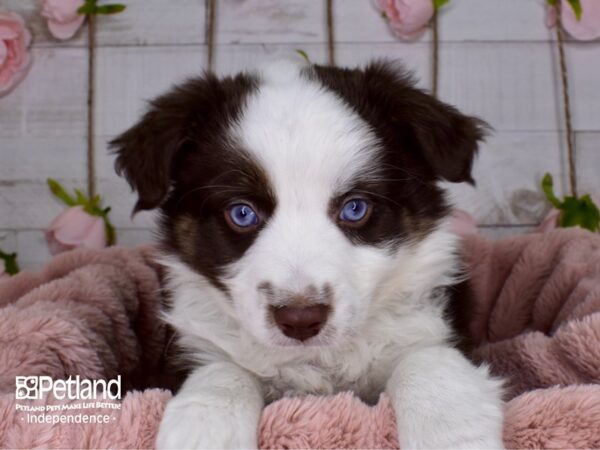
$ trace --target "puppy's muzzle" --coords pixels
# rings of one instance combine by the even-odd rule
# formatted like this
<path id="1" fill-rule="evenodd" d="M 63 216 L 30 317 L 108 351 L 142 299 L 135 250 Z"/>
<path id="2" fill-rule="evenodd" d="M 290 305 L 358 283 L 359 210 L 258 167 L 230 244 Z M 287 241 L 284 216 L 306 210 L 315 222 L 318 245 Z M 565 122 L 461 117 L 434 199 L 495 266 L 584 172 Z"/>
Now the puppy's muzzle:
<path id="1" fill-rule="evenodd" d="M 293 306 L 271 307 L 273 317 L 276 324 L 285 336 L 301 341 L 304 341 L 319 334 L 326 322 L 330 311 L 330 305 L 318 304 L 311 306 Z"/>

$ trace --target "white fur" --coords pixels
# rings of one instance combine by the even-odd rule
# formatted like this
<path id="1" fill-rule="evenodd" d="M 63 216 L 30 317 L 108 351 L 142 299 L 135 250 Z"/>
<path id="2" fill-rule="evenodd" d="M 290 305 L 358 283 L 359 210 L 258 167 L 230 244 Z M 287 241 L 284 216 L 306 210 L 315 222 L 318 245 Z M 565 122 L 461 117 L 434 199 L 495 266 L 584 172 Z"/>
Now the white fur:
<path id="1" fill-rule="evenodd" d="M 459 351 L 444 345 L 421 348 L 406 354 L 401 359 L 387 383 L 386 390 L 392 401 L 397 417 L 400 447 L 404 449 L 411 448 L 444 448 L 477 449 L 502 448 L 502 402 L 500 398 L 502 390 L 501 382 L 490 378 L 486 367 L 476 367 L 469 363 Z"/>
<path id="2" fill-rule="evenodd" d="M 277 210 L 243 257 L 229 267 L 224 281 L 231 295 L 223 293 L 172 255 L 164 256 L 175 305 L 166 319 L 178 330 L 183 345 L 203 366 L 195 371 L 168 406 L 157 442 L 159 447 L 246 447 L 256 445 L 256 426 L 263 399 L 271 401 L 288 394 L 328 394 L 348 389 L 373 402 L 384 389 L 390 394 L 398 413 L 399 436 L 403 447 L 501 447 L 501 416 L 500 386 L 482 369 L 477 369 L 447 344 L 451 332 L 443 317 L 444 300 L 435 288 L 451 284 L 456 280 L 455 237 L 442 226 L 422 240 L 401 245 L 397 250 L 352 244 L 327 214 L 331 198 L 344 193 L 353 179 L 377 177 L 378 143 L 370 127 L 335 95 L 299 76 L 297 66 L 281 65 L 262 71 L 260 90 L 250 97 L 239 122 L 232 128 L 232 135 L 266 171 L 277 198 Z M 270 300 L 256 287 L 264 281 L 287 291 L 302 293 L 309 285 L 321 287 L 326 283 L 333 287 L 332 314 L 321 333 L 302 344 L 286 337 L 267 319 Z M 229 415 L 233 414 L 237 425 L 232 428 Z"/>
<path id="3" fill-rule="evenodd" d="M 162 448 L 188 449 L 193 448 L 215 449 L 220 448 L 255 448 L 257 444 L 257 430 L 260 414 L 264 403 L 261 390 L 256 380 L 248 373 L 231 363 L 215 363 L 195 370 L 186 381 L 178 394 L 167 405 L 157 439 L 157 445 Z"/>

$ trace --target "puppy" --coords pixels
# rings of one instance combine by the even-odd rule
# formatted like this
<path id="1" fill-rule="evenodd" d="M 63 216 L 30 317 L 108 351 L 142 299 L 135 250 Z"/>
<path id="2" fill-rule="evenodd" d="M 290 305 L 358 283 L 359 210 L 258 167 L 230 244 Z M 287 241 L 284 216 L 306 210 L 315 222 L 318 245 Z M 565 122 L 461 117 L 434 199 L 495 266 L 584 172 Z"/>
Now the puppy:
<path id="1" fill-rule="evenodd" d="M 258 71 L 220 79 L 210 74 L 188 81 L 155 100 L 141 121 L 111 143 L 117 155 L 116 166 L 140 196 L 135 210 L 160 209 L 161 242 L 173 307 L 165 314 L 196 367 L 167 406 L 157 439 L 158 448 L 257 448 L 257 424 L 264 405 L 286 395 L 325 395 L 348 390 L 373 403 L 383 391 L 390 397 L 396 411 L 401 448 L 502 448 L 501 382 L 490 377 L 485 367 L 475 367 L 453 345 L 455 334 L 452 325 L 447 289 L 461 276 L 456 254 L 457 240 L 447 229 L 448 206 L 438 181 L 471 182 L 472 161 L 486 129 L 484 122 L 465 115 L 414 87 L 412 79 L 397 65 L 379 61 L 355 70 L 279 62 Z"/>

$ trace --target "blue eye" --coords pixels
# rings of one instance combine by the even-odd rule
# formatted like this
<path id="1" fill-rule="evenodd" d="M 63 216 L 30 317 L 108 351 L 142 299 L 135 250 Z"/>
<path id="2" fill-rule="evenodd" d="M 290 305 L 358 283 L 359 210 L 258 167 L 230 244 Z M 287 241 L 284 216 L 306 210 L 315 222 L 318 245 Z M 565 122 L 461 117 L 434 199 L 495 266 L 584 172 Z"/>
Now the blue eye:
<path id="1" fill-rule="evenodd" d="M 250 228 L 255 226 L 258 224 L 259 220 L 258 214 L 256 213 L 252 207 L 247 204 L 241 203 L 230 206 L 226 212 L 229 220 L 234 226 L 241 228 Z"/>
<path id="2" fill-rule="evenodd" d="M 369 210 L 369 205 L 367 201 L 362 199 L 351 199 L 346 202 L 343 206 L 340 212 L 339 217 L 340 220 L 346 222 L 358 222 L 365 218 Z"/>

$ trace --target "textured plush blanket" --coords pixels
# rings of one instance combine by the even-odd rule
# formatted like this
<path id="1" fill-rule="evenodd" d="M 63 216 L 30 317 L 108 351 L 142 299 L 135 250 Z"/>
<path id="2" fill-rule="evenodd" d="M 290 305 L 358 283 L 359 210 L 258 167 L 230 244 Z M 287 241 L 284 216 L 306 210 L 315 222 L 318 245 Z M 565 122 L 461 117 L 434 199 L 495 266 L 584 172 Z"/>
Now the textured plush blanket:
<path id="1" fill-rule="evenodd" d="M 7 281 L 0 281 L 0 447 L 17 448 L 43 447 L 64 448 L 152 448 L 165 403 L 172 395 L 165 388 L 175 385 L 176 373 L 166 363 L 173 337 L 157 318 L 161 303 L 160 269 L 152 260 L 152 248 L 132 250 L 113 248 L 101 251 L 76 250 L 57 257 L 39 273 L 24 273 Z M 475 295 L 475 318 L 467 325 L 475 344 L 472 359 L 491 363 L 493 372 L 510 380 L 504 432 L 506 446 L 514 448 L 600 448 L 600 337 L 600 236 L 573 229 L 515 237 L 493 242 L 474 236 L 464 238 L 463 255 Z M 260 427 L 260 445 L 266 448 L 397 448 L 394 414 L 385 396 L 372 408 L 347 393 L 329 397 L 314 397 L 281 400 L 265 408 Z M 128 390 L 118 409 L 104 408 L 108 424 L 32 423 L 22 405 L 32 408 L 42 405 L 66 406 L 69 402 L 52 398 L 37 400 L 15 400 L 15 375 L 47 375 L 59 380 L 78 374 L 83 377 L 111 379 L 121 374 L 123 390 Z M 67 415 L 82 412 L 71 404 L 71 409 L 47 414 Z"/>

